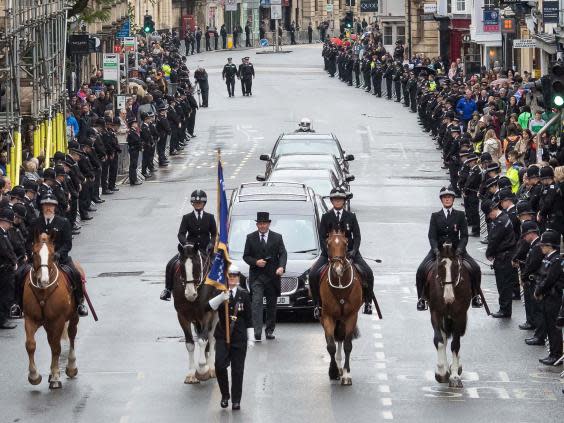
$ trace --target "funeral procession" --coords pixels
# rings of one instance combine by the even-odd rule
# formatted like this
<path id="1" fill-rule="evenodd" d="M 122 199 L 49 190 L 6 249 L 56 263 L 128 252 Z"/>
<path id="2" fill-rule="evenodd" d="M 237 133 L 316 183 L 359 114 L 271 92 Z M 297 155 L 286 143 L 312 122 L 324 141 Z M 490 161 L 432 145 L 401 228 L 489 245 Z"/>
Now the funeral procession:
<path id="1" fill-rule="evenodd" d="M 223 0 L 0 0 L 0 423 L 250 423 L 365 423 L 369 422 L 564 423 L 564 0 Z"/>

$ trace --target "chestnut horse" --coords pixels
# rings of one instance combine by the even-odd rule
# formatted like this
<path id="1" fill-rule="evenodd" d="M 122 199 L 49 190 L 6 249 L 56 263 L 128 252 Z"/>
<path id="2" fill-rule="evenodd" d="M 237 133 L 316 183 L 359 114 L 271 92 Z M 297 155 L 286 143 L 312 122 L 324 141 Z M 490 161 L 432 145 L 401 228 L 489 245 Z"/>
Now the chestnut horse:
<path id="1" fill-rule="evenodd" d="M 28 381 L 33 385 L 38 385 L 43 380 L 35 365 L 34 355 L 36 348 L 35 334 L 41 325 L 45 328 L 52 355 L 49 383 L 49 389 L 59 389 L 63 386 L 60 379 L 59 360 L 61 349 L 61 339 L 67 321 L 68 323 L 68 336 L 70 344 L 66 374 L 70 378 L 74 378 L 79 371 L 76 365 L 75 340 L 79 318 L 70 280 L 54 260 L 54 243 L 48 234 L 44 233 L 38 236 L 33 245 L 32 252 L 32 266 L 29 272 L 25 275 L 23 297 L 23 308 L 25 320 L 26 348 L 29 359 L 29 368 Z M 84 273 L 78 265 L 77 267 L 84 278 Z"/>
<path id="2" fill-rule="evenodd" d="M 352 340 L 358 337 L 357 321 L 358 313 L 363 303 L 361 277 L 356 268 L 346 256 L 347 250 L 347 239 L 345 233 L 340 230 L 332 230 L 327 239 L 328 266 L 320 278 L 320 295 L 323 306 L 320 319 L 324 329 L 327 346 L 331 359 L 329 370 L 329 376 L 331 380 L 341 380 L 341 385 L 352 385 L 350 370 L 350 356 L 352 349 Z M 344 366 L 341 368 L 341 352 L 344 346 L 345 356 Z"/>
<path id="3" fill-rule="evenodd" d="M 427 275 L 426 295 L 429 300 L 429 306 L 434 334 L 434 344 L 437 350 L 437 367 L 434 378 L 440 383 L 449 382 L 449 387 L 463 388 L 461 378 L 462 368 L 459 355 L 461 337 L 465 334 L 467 323 L 467 312 L 469 308 L 472 296 L 470 275 L 466 267 L 462 265 L 462 261 L 455 254 L 452 244 L 445 243 L 442 247 L 435 263 L 433 263 Z M 452 357 L 452 362 L 449 367 L 446 352 L 447 342 L 452 337 L 451 345 Z"/>
<path id="4" fill-rule="evenodd" d="M 209 268 L 209 258 L 194 248 L 193 244 L 186 244 L 183 253 L 185 261 L 179 260 L 175 265 L 173 271 L 173 288 L 172 293 L 178 320 L 185 336 L 185 344 L 188 351 L 189 361 L 189 371 L 183 383 L 190 384 L 196 384 L 215 376 L 214 362 L 215 356 L 215 339 L 213 335 L 218 319 L 216 311 L 207 311 L 206 307 L 209 300 L 207 296 L 209 291 L 204 289 L 204 284 Z M 193 328 L 198 342 L 198 352 L 194 341 Z M 197 352 L 197 364 L 193 359 Z M 206 298 L 201 297 L 206 294 Z"/>

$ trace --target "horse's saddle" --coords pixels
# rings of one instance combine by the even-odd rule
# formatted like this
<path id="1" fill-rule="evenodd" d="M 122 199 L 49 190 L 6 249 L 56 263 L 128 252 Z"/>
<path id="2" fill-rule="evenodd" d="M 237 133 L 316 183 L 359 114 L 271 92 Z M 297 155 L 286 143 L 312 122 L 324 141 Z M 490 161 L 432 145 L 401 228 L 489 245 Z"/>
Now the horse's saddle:
<path id="1" fill-rule="evenodd" d="M 77 283 L 81 283 L 81 277 L 79 273 L 73 270 L 73 268 L 67 265 L 58 263 L 58 266 L 62 273 L 64 274 L 67 285 L 67 286 L 71 292 L 74 288 L 74 284 Z"/>

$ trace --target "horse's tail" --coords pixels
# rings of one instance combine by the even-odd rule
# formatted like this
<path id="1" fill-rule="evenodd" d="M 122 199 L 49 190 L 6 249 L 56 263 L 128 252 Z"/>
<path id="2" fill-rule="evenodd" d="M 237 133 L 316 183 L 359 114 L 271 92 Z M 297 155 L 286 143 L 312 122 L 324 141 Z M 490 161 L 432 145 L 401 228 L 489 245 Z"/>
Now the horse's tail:
<path id="1" fill-rule="evenodd" d="M 346 333 L 345 326 L 341 321 L 337 321 L 336 324 L 334 333 L 334 337 L 337 342 L 342 342 L 344 341 L 346 337 Z M 360 332 L 357 325 L 355 327 L 352 334 L 352 340 L 356 339 L 360 337 Z"/>

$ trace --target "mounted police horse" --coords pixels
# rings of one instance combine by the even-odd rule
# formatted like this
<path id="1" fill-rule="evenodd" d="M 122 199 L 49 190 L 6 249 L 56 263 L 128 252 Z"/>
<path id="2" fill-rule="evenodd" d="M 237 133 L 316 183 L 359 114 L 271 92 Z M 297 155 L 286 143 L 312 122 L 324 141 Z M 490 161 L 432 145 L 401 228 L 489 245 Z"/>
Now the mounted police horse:
<path id="1" fill-rule="evenodd" d="M 215 350 L 215 340 L 213 336 L 218 319 L 216 311 L 206 311 L 206 305 L 209 298 L 201 298 L 212 293 L 208 290 L 204 290 L 204 282 L 209 269 L 209 258 L 195 248 L 193 244 L 188 243 L 183 248 L 182 259 L 177 262 L 173 270 L 173 288 L 172 293 L 178 320 L 185 336 L 185 342 L 189 357 L 189 372 L 185 379 L 185 384 L 196 384 L 215 376 L 214 362 Z M 193 329 L 198 341 L 197 364 L 195 360 L 196 346 L 194 340 Z"/>
<path id="2" fill-rule="evenodd" d="M 359 336 L 357 325 L 358 313 L 363 303 L 361 278 L 360 274 L 351 261 L 346 257 L 348 240 L 345 233 L 339 229 L 331 231 L 327 239 L 327 247 L 329 263 L 320 279 L 320 295 L 323 306 L 320 319 L 324 329 L 327 346 L 331 359 L 329 370 L 329 376 L 331 380 L 341 380 L 341 385 L 352 385 L 352 380 L 350 373 L 350 356 L 352 349 L 352 340 Z M 341 368 L 341 352 L 344 346 L 345 356 L 344 366 Z"/>
<path id="3" fill-rule="evenodd" d="M 36 348 L 35 334 L 42 325 L 45 329 L 52 354 L 49 389 L 59 389 L 63 387 L 60 379 L 59 360 L 61 352 L 61 340 L 67 321 L 68 323 L 68 336 L 70 343 L 66 373 L 69 378 L 74 378 L 79 371 L 76 365 L 75 340 L 79 318 L 71 282 L 68 277 L 54 260 L 55 248 L 53 241 L 47 233 L 41 233 L 35 241 L 32 248 L 32 267 L 24 276 L 23 307 L 25 322 L 26 342 L 25 344 L 29 359 L 29 368 L 28 381 L 33 385 L 38 385 L 43 379 L 36 366 L 34 356 Z M 84 272 L 76 261 L 75 265 L 84 280 Z"/>
<path id="4" fill-rule="evenodd" d="M 470 306 L 472 295 L 470 275 L 466 267 L 462 265 L 462 260 L 456 256 L 452 244 L 446 242 L 440 249 L 440 253 L 427 274 L 426 291 L 426 296 L 429 300 L 429 305 L 434 335 L 434 343 L 437 350 L 437 367 L 434 378 L 440 383 L 449 382 L 449 387 L 461 388 L 463 385 L 460 377 L 462 370 L 459 354 L 461 337 L 465 334 L 467 323 L 467 312 Z M 446 352 L 448 340 L 451 336 L 452 363 L 449 367 Z"/>

